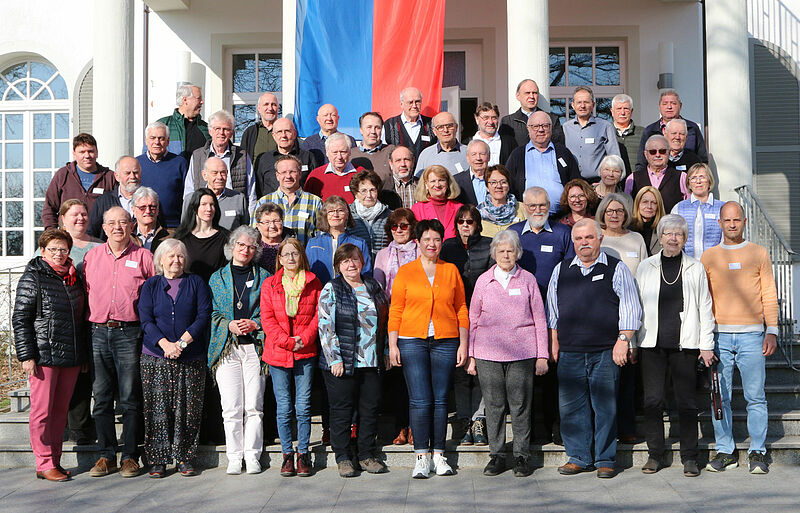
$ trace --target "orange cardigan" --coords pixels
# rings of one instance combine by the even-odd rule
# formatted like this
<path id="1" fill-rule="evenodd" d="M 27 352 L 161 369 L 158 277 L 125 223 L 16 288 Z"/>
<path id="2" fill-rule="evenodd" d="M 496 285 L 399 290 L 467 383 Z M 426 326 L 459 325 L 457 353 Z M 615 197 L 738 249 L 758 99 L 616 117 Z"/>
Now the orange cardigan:
<path id="1" fill-rule="evenodd" d="M 459 327 L 469 329 L 469 319 L 463 282 L 459 272 L 455 265 L 438 260 L 432 288 L 419 258 L 414 261 L 400 267 L 392 287 L 391 300 L 388 323 L 388 332 L 397 331 L 401 337 L 427 338 L 429 320 L 433 321 L 436 339 L 459 338 Z"/>

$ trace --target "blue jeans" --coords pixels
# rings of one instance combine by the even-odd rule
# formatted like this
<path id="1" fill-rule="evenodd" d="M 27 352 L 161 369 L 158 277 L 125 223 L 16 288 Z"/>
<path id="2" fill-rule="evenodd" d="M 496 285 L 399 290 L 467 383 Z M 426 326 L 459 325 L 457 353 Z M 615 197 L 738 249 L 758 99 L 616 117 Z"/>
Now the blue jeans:
<path id="1" fill-rule="evenodd" d="M 767 432 L 768 414 L 765 390 L 765 358 L 763 354 L 764 332 L 752 332 L 748 333 L 715 333 L 715 352 L 720 360 L 718 365 L 723 411 L 723 420 L 713 420 L 717 453 L 733 454 L 735 447 L 732 431 L 731 399 L 734 365 L 739 369 L 745 398 L 747 403 L 747 423 L 750 440 L 749 451 L 765 454 L 765 441 Z"/>
<path id="2" fill-rule="evenodd" d="M 413 434 L 415 452 L 426 452 L 431 448 L 436 451 L 444 451 L 447 430 L 448 396 L 456 363 L 456 356 L 460 340 L 455 338 L 435 340 L 430 337 L 426 339 L 400 339 L 398 345 L 401 357 L 402 367 L 409 394 L 410 427 Z"/>
<path id="3" fill-rule="evenodd" d="M 310 400 L 316 357 L 296 360 L 292 368 L 269 366 L 277 408 L 276 414 L 279 437 L 283 454 L 293 452 L 291 421 L 294 414 L 297 419 L 297 453 L 308 453 L 308 449 L 311 427 L 311 404 Z M 294 406 L 292 402 L 292 381 L 294 381 L 295 397 Z"/>
<path id="4" fill-rule="evenodd" d="M 561 420 L 561 434 L 569 462 L 584 468 L 593 464 L 597 467 L 614 467 L 616 457 L 617 435 L 617 395 L 619 383 L 620 368 L 614 363 L 611 348 L 604 351 L 591 353 L 571 352 L 561 352 L 558 363 L 559 405 Z M 592 457 L 592 443 L 596 455 Z"/>
<path id="5" fill-rule="evenodd" d="M 118 388 L 123 427 L 122 436 L 123 443 L 121 461 L 131 458 L 138 461 L 139 453 L 138 445 L 143 433 L 142 400 L 140 369 L 140 359 L 142 344 L 142 331 L 140 326 L 134 325 L 117 328 L 92 325 L 93 372 L 94 376 L 93 390 L 94 400 L 93 416 L 95 420 L 100 456 L 116 461 L 116 452 L 118 447 L 114 415 L 114 391 Z"/>

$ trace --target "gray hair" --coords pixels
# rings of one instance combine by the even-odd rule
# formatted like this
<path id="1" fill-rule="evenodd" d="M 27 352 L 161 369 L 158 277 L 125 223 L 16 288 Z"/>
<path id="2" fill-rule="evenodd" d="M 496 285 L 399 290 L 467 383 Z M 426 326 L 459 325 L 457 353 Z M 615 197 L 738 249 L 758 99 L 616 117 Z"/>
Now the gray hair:
<path id="1" fill-rule="evenodd" d="M 681 229 L 685 241 L 688 237 L 689 230 L 687 220 L 679 214 L 669 214 L 663 217 L 662 217 L 657 226 L 657 236 L 660 240 L 664 231 L 668 229 Z"/>
<path id="2" fill-rule="evenodd" d="M 685 120 L 680 118 L 675 118 L 671 120 L 665 125 L 665 131 L 669 129 L 670 125 L 675 124 L 682 125 L 683 129 L 684 129 L 684 133 L 688 133 L 688 129 L 687 124 Z"/>
<path id="3" fill-rule="evenodd" d="M 115 163 L 114 170 L 114 171 L 118 173 L 120 164 L 124 159 L 128 159 L 128 158 L 136 160 L 137 165 L 139 166 L 141 171 L 141 166 L 136 158 L 130 155 L 123 155 L 119 157 Z"/>
<path id="4" fill-rule="evenodd" d="M 533 186 L 528 188 L 524 191 L 523 198 L 523 203 L 526 197 L 534 195 L 544 195 L 548 203 L 550 203 L 550 199 L 547 190 L 541 187 L 537 186 Z"/>
<path id="5" fill-rule="evenodd" d="M 178 107 L 182 106 L 184 97 L 192 96 L 192 89 L 195 87 L 200 88 L 191 83 L 185 82 L 177 86 L 176 95 L 176 106 Z"/>
<path id="6" fill-rule="evenodd" d="M 628 103 L 632 111 L 634 108 L 634 102 L 631 96 L 621 93 L 614 96 L 612 100 L 612 108 L 619 104 L 624 103 Z"/>
<path id="7" fill-rule="evenodd" d="M 595 97 L 593 91 L 590 87 L 586 86 L 579 86 L 574 89 L 573 94 L 573 100 L 575 95 L 576 94 L 582 91 L 587 92 L 590 94 L 591 100 L 594 104 L 595 100 Z"/>
<path id="8" fill-rule="evenodd" d="M 520 90 L 523 85 L 527 82 L 531 82 L 538 87 L 538 85 L 535 80 L 528 78 L 526 78 L 519 82 L 516 88 L 516 93 L 519 93 Z"/>
<path id="9" fill-rule="evenodd" d="M 670 89 L 665 89 L 660 93 L 659 102 L 660 104 L 661 98 L 662 100 L 664 96 L 675 96 L 678 102 L 682 103 L 679 93 L 674 89 L 668 88 Z"/>
<path id="10" fill-rule="evenodd" d="M 491 150 L 488 144 L 484 141 L 480 139 L 474 138 L 467 144 L 467 152 L 469 152 L 472 146 L 476 144 L 482 144 L 485 146 L 487 154 L 491 152 Z"/>
<path id="11" fill-rule="evenodd" d="M 103 223 L 105 224 L 107 221 L 107 217 L 110 213 L 115 211 L 118 209 L 123 211 L 129 224 L 132 222 L 132 218 L 129 212 L 120 206 L 112 206 L 103 213 Z"/>
<path id="12" fill-rule="evenodd" d="M 619 202 L 623 206 L 625 213 L 625 218 L 622 227 L 627 228 L 632 220 L 632 216 L 633 206 L 632 201 L 629 195 L 621 193 L 609 193 L 603 198 L 598 207 L 595 217 L 602 228 L 606 228 L 604 218 L 608 205 L 613 201 Z"/>
<path id="13" fill-rule="evenodd" d="M 258 207 L 255 211 L 253 215 L 253 221 L 257 223 L 260 222 L 261 216 L 272 213 L 277 213 L 282 222 L 284 219 L 284 210 L 280 206 L 273 202 L 265 202 Z"/>
<path id="14" fill-rule="evenodd" d="M 620 180 L 626 176 L 626 169 L 623 161 L 620 156 L 611 154 L 604 157 L 601 161 L 598 167 L 598 170 L 604 167 L 608 167 L 619 170 L 621 172 L 621 176 Z"/>
<path id="15" fill-rule="evenodd" d="M 231 129 L 235 127 L 235 118 L 231 113 L 226 110 L 219 110 L 214 113 L 209 117 L 208 122 L 209 127 L 216 121 L 222 121 L 230 125 Z"/>
<path id="16" fill-rule="evenodd" d="M 342 140 L 346 142 L 348 149 L 350 148 L 350 141 L 348 136 L 341 132 L 337 132 L 332 134 L 326 138 L 325 145 L 325 151 L 327 152 L 332 144 L 338 141 Z"/>
<path id="17" fill-rule="evenodd" d="M 411 86 L 403 89 L 400 93 L 399 98 L 402 103 L 405 93 L 412 91 L 414 91 L 418 93 L 420 97 L 421 100 L 422 98 L 422 93 L 418 88 Z"/>
<path id="18" fill-rule="evenodd" d="M 185 244 L 180 240 L 172 238 L 168 238 L 163 240 L 158 246 L 153 256 L 153 263 L 155 268 L 156 274 L 163 275 L 164 271 L 161 265 L 161 259 L 166 255 L 176 249 L 182 253 L 184 257 L 184 269 L 188 269 L 190 264 L 189 256 Z"/>
<path id="19" fill-rule="evenodd" d="M 658 134 L 654 134 L 648 138 L 645 144 L 645 150 L 647 150 L 651 143 L 651 142 L 655 142 L 659 141 L 663 142 L 669 149 L 669 142 L 665 136 Z"/>
<path id="20" fill-rule="evenodd" d="M 166 137 L 169 141 L 170 134 L 169 127 L 165 124 L 159 121 L 155 121 L 148 124 L 145 129 L 145 137 L 147 137 L 150 131 L 154 129 L 161 129 L 165 130 Z"/>
<path id="21" fill-rule="evenodd" d="M 145 186 L 141 186 L 134 192 L 131 198 L 131 204 L 135 206 L 137 205 L 138 201 L 145 198 L 149 198 L 155 200 L 157 204 L 159 201 L 159 197 L 157 193 L 154 189 Z"/>
<path id="22" fill-rule="evenodd" d="M 585 226 L 590 225 L 595 227 L 597 236 L 598 238 L 602 237 L 602 228 L 598 222 L 594 219 L 588 218 L 582 218 L 573 225 L 571 235 L 571 239 L 574 243 L 574 233 L 576 228 L 580 228 Z"/>
<path id="23" fill-rule="evenodd" d="M 234 244 L 238 241 L 240 237 L 245 236 L 253 240 L 256 246 L 256 250 L 252 261 L 259 259 L 262 251 L 261 244 L 261 235 L 259 231 L 247 225 L 241 225 L 234 230 L 230 235 L 223 249 L 225 258 L 230 261 L 232 258 Z"/>
<path id="24" fill-rule="evenodd" d="M 490 254 L 492 258 L 496 260 L 495 253 L 498 246 L 502 244 L 510 244 L 514 250 L 516 255 L 515 259 L 518 260 L 521 258 L 523 251 L 519 236 L 516 231 L 506 229 L 495 234 L 490 245 Z"/>

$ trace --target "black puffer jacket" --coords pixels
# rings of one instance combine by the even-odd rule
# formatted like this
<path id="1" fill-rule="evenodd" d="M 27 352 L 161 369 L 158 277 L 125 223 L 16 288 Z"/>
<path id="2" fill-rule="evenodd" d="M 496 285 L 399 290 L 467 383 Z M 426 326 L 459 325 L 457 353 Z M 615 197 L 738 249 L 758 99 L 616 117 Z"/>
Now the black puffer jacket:
<path id="1" fill-rule="evenodd" d="M 464 281 L 466 301 L 469 306 L 477 279 L 495 263 L 490 254 L 490 247 L 492 238 L 483 236 L 479 232 L 470 236 L 467 241 L 466 249 L 459 235 L 444 241 L 440 255 L 441 260 L 454 264 L 458 269 Z"/>
<path id="2" fill-rule="evenodd" d="M 41 257 L 36 257 L 30 261 L 18 282 L 13 316 L 12 321 L 17 358 L 21 361 L 33 359 L 38 365 L 61 367 L 79 366 L 85 362 L 88 354 L 88 341 L 84 327 L 85 294 L 83 282 L 79 279 L 73 286 L 68 286 Z"/>

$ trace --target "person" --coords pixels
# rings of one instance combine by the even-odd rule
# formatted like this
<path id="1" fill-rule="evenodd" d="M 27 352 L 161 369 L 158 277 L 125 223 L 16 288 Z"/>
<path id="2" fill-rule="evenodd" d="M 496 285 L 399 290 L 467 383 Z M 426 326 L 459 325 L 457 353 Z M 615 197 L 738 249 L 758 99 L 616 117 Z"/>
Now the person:
<path id="1" fill-rule="evenodd" d="M 39 238 L 38 244 L 42 255 L 34 257 L 27 265 L 17 284 L 12 323 L 16 355 L 29 382 L 30 401 L 29 429 L 31 445 L 36 461 L 36 478 L 59 482 L 69 480 L 71 474 L 61 466 L 62 438 L 72 395 L 79 375 L 88 371 L 87 360 L 89 350 L 85 333 L 84 314 L 86 310 L 84 284 L 70 257 L 72 238 L 65 230 L 48 228 Z"/>
<path id="2" fill-rule="evenodd" d="M 320 127 L 320 131 L 304 139 L 300 148 L 313 154 L 319 166 L 327 165 L 329 161 L 329 157 L 327 153 L 327 139 L 332 135 L 338 133 L 338 126 L 339 116 L 338 111 L 334 105 L 330 104 L 324 104 L 318 110 L 316 119 Z M 346 134 L 341 134 L 347 139 L 349 149 L 356 146 L 355 140 L 350 136 Z"/>
<path id="3" fill-rule="evenodd" d="M 166 228 L 175 229 L 180 223 L 185 176 L 188 170 L 188 162 L 182 157 L 169 151 L 170 135 L 169 128 L 163 123 L 158 121 L 148 124 L 145 130 L 145 140 L 146 150 L 140 155 L 136 157 L 139 163 L 141 171 L 141 184 L 154 190 L 162 201 L 161 206 Z"/>
<path id="4" fill-rule="evenodd" d="M 357 143 L 357 147 L 352 150 L 352 157 L 355 166 L 361 167 L 375 172 L 383 182 L 391 179 L 392 173 L 389 164 L 389 156 L 396 146 L 384 143 L 381 139 L 381 133 L 384 122 L 382 116 L 377 112 L 366 112 L 359 117 L 359 124 L 362 140 Z"/>
<path id="5" fill-rule="evenodd" d="M 602 200 L 605 195 L 612 193 L 619 193 L 624 192 L 624 183 L 622 179 L 625 176 L 627 168 L 622 158 L 616 155 L 607 155 L 601 160 L 598 172 L 600 180 L 593 184 L 594 190 L 598 200 Z"/>
<path id="6" fill-rule="evenodd" d="M 715 199 L 711 191 L 715 185 L 715 181 L 708 164 L 700 163 L 691 166 L 686 176 L 688 190 L 692 193 L 690 199 L 683 200 L 674 206 L 671 213 L 677 214 L 685 218 L 690 227 L 684 251 L 687 255 L 700 259 L 705 250 L 718 244 L 722 238 L 722 231 L 718 223 L 719 215 L 723 203 L 720 199 Z"/>
<path id="7" fill-rule="evenodd" d="M 453 175 L 466 171 L 469 165 L 466 158 L 467 146 L 458 141 L 459 126 L 453 115 L 448 112 L 441 112 L 433 117 L 432 125 L 437 142 L 421 151 L 418 156 L 416 164 L 415 175 L 419 177 L 425 169 L 433 165 L 439 165 L 445 168 Z"/>
<path id="8" fill-rule="evenodd" d="M 454 174 L 454 179 L 461 189 L 461 193 L 457 199 L 460 203 L 466 204 L 479 205 L 485 201 L 487 196 L 487 187 L 485 181 L 485 174 L 489 166 L 490 150 L 487 143 L 478 139 L 473 139 L 467 145 L 467 160 L 469 164 L 469 172 Z"/>
<path id="9" fill-rule="evenodd" d="M 202 172 L 202 176 L 207 188 L 211 190 L 216 197 L 220 213 L 220 226 L 230 231 L 242 225 L 250 224 L 250 218 L 245 195 L 226 186 L 228 175 L 228 169 L 226 163 L 218 157 L 209 157 L 205 162 Z M 184 217 L 189 212 L 188 207 L 192 193 L 184 197 Z"/>
<path id="10" fill-rule="evenodd" d="M 431 118 L 421 114 L 423 96 L 418 88 L 412 87 L 407 87 L 400 92 L 400 103 L 402 110 L 401 114 L 388 118 L 384 123 L 382 133 L 383 142 L 394 145 L 398 147 L 403 146 L 408 148 L 412 155 L 413 160 L 417 159 L 421 151 L 436 143 L 436 137 L 434 133 Z M 411 206 L 403 204 L 406 209 Z"/>
<path id="11" fill-rule="evenodd" d="M 414 176 L 414 158 L 411 150 L 403 146 L 396 146 L 393 151 L 389 154 L 389 165 L 392 171 L 392 179 L 383 182 L 383 189 L 379 194 L 379 199 L 392 210 L 399 208 L 403 208 L 410 209 L 416 201 L 415 196 L 415 191 L 418 182 L 418 178 Z"/>
<path id="12" fill-rule="evenodd" d="M 86 254 L 93 248 L 101 244 L 101 240 L 91 236 L 87 233 L 88 225 L 88 210 L 85 203 L 81 200 L 77 199 L 69 199 L 64 202 L 59 210 L 58 219 L 58 228 L 63 230 L 70 234 L 72 241 L 69 257 L 76 268 L 79 272 L 83 273 L 83 262 Z M 33 256 L 42 256 L 41 251 L 38 247 Z"/>
<path id="13" fill-rule="evenodd" d="M 117 185 L 104 193 L 94 202 L 90 210 L 88 232 L 91 236 L 103 239 L 103 213 L 113 206 L 122 206 L 132 217 L 134 213 L 132 198 L 133 194 L 141 185 L 141 168 L 137 159 L 129 156 L 121 156 L 115 164 L 114 176 Z"/>
<path id="14" fill-rule="evenodd" d="M 224 246 L 230 234 L 228 230 L 220 226 L 220 210 L 216 195 L 210 188 L 200 188 L 187 198 L 185 210 L 186 212 L 180 225 L 173 236 L 185 244 L 190 264 L 188 271 L 201 277 L 207 282 L 211 275 L 218 269 L 224 266 L 227 262 L 224 256 Z"/>
<path id="15" fill-rule="evenodd" d="M 668 165 L 674 168 L 678 171 L 686 171 L 693 165 L 702 162 L 700 158 L 691 150 L 685 147 L 687 139 L 687 124 L 684 119 L 676 118 L 667 122 L 664 128 L 664 135 L 667 139 L 669 143 Z"/>
<path id="16" fill-rule="evenodd" d="M 747 423 L 750 440 L 748 451 L 750 474 L 763 474 L 768 472 L 765 443 L 768 422 L 767 403 L 764 386 L 765 380 L 765 360 L 776 351 L 778 328 L 778 307 L 777 292 L 769 254 L 765 248 L 744 239 L 743 234 L 747 219 L 741 206 L 735 202 L 727 202 L 722 206 L 718 221 L 723 233 L 723 243 L 706 250 L 700 258 L 707 275 L 713 303 L 712 308 L 715 320 L 715 352 L 719 362 L 719 376 L 723 415 L 721 420 L 712 419 L 714 429 L 716 454 L 706 467 L 708 471 L 718 472 L 737 467 L 738 463 L 733 454 L 736 449 L 732 432 L 731 398 L 734 367 L 738 367 L 747 407 Z"/>
<path id="17" fill-rule="evenodd" d="M 220 393 L 228 463 L 226 473 L 234 475 L 241 473 L 243 457 L 248 475 L 261 473 L 260 457 L 264 446 L 262 421 L 264 401 L 266 364 L 262 360 L 264 345 L 264 334 L 261 323 L 260 298 L 262 283 L 272 274 L 256 264 L 259 258 L 261 237 L 258 231 L 248 226 L 241 226 L 232 232 L 225 247 L 225 256 L 230 260 L 228 264 L 214 273 L 209 280 L 212 302 L 209 343 L 207 355 L 207 365 L 219 387 Z"/>
<path id="18" fill-rule="evenodd" d="M 433 165 L 424 170 L 420 179 L 422 184 L 415 189 L 415 198 L 416 202 L 411 208 L 417 220 L 437 219 L 446 227 L 444 235 L 446 239 L 456 236 L 455 223 L 456 213 L 462 204 L 454 199 L 460 195 L 460 188 L 449 171 L 445 167 L 438 165 Z"/>
<path id="19" fill-rule="evenodd" d="M 636 277 L 641 293 L 643 314 L 641 327 L 635 341 L 640 353 L 644 402 L 644 428 L 648 449 L 648 459 L 641 469 L 644 474 L 656 473 L 662 467 L 665 448 L 663 412 L 666 407 L 665 379 L 668 371 L 677 406 L 680 430 L 680 452 L 684 476 L 695 477 L 701 473 L 697 465 L 698 451 L 697 401 L 696 386 L 698 357 L 708 366 L 712 364 L 714 347 L 712 302 L 705 270 L 698 260 L 681 251 L 690 232 L 687 223 L 681 216 L 670 214 L 660 220 L 656 231 L 663 249 L 657 254 L 644 260 L 638 267 Z"/>
<path id="20" fill-rule="evenodd" d="M 445 230 L 439 219 L 419 220 L 415 228 L 415 237 L 420 247 L 421 258 L 400 268 L 394 282 L 388 322 L 390 366 L 402 366 L 409 393 L 411 428 L 414 435 L 415 466 L 412 473 L 413 478 L 427 478 L 431 470 L 440 476 L 455 474 L 444 455 L 447 426 L 447 397 L 452 381 L 452 369 L 466 365 L 469 319 L 462 279 L 456 267 L 439 259 Z M 433 447 L 433 459 L 429 458 L 428 450 Z"/>
<path id="21" fill-rule="evenodd" d="M 158 224 L 160 202 L 158 194 L 152 188 L 143 186 L 138 188 L 131 198 L 134 213 L 135 227 L 132 234 L 137 243 L 154 253 L 162 241 L 169 237 L 169 232 L 166 228 Z"/>
<path id="22" fill-rule="evenodd" d="M 202 119 L 200 114 L 203 104 L 202 89 L 190 83 L 181 83 L 176 89 L 176 102 L 177 106 L 172 115 L 158 119 L 159 122 L 163 123 L 167 126 L 172 137 L 167 150 L 183 157 L 187 163 L 196 149 L 201 148 L 210 139 L 208 124 Z"/>
<path id="23" fill-rule="evenodd" d="M 179 239 L 167 239 L 158 248 L 153 256 L 156 274 L 145 282 L 142 288 L 138 305 L 143 335 L 141 362 L 141 375 L 144 400 L 144 449 L 147 460 L 151 466 L 149 473 L 150 478 L 163 478 L 166 474 L 166 467 L 175 459 L 177 472 L 186 477 L 195 476 L 194 461 L 196 456 L 203 408 L 203 392 L 206 375 L 207 334 L 211 313 L 211 294 L 205 280 L 198 275 L 185 272 L 188 256 L 185 245 Z"/>
<path id="24" fill-rule="evenodd" d="M 540 95 L 537 83 L 531 79 L 524 79 L 516 86 L 516 98 L 520 105 L 518 110 L 505 116 L 501 119 L 498 131 L 502 135 L 510 135 L 514 137 L 518 146 L 526 146 L 530 139 L 527 124 L 531 114 L 541 110 L 538 106 Z M 559 144 L 564 145 L 564 135 L 558 116 L 553 113 L 547 113 L 552 127 L 553 141 Z"/>
<path id="25" fill-rule="evenodd" d="M 561 207 L 563 214 L 559 221 L 563 224 L 571 228 L 581 219 L 585 218 L 594 219 L 593 214 L 598 204 L 598 198 L 592 186 L 584 179 L 579 178 L 571 180 L 565 184 L 559 203 Z"/>
<path id="26" fill-rule="evenodd" d="M 659 190 L 666 212 L 670 212 L 675 204 L 689 197 L 689 193 L 686 180 L 686 172 L 678 171 L 668 166 L 668 140 L 662 135 L 653 135 L 647 142 L 645 146 L 646 157 L 648 164 L 646 169 L 638 170 L 626 178 L 625 187 L 625 192 L 633 197 L 637 195 L 639 190 L 646 186 L 651 185 Z"/>
<path id="27" fill-rule="evenodd" d="M 323 285 L 335 277 L 335 269 L 333 265 L 333 258 L 336 250 L 341 244 L 350 243 L 356 245 L 363 253 L 365 260 L 363 272 L 371 275 L 372 267 L 372 262 L 366 241 L 354 234 L 355 223 L 345 200 L 339 196 L 330 196 L 322 205 L 317 225 L 318 235 L 309 240 L 306 251 L 309 264 L 311 269 Z"/>
<path id="28" fill-rule="evenodd" d="M 605 155 L 620 155 L 616 132 L 612 124 L 605 120 L 594 116 L 595 98 L 592 89 L 586 86 L 577 86 L 574 91 L 571 104 L 575 114 L 575 118 L 571 119 L 564 124 L 565 145 L 578 161 L 581 176 L 591 182 L 597 181 L 599 164 Z"/>
<path id="29" fill-rule="evenodd" d="M 270 273 L 274 273 L 277 260 L 277 250 L 281 242 L 288 237 L 295 237 L 295 232 L 289 228 L 285 227 L 283 223 L 284 217 L 284 213 L 282 208 L 274 203 L 268 202 L 260 205 L 256 210 L 254 214 L 253 220 L 260 235 L 260 251 L 254 261 L 262 268 Z"/>
<path id="30" fill-rule="evenodd" d="M 304 186 L 305 190 L 319 197 L 324 201 L 330 196 L 335 195 L 345 198 L 349 205 L 354 199 L 354 195 L 350 188 L 350 182 L 352 175 L 364 169 L 355 167 L 351 161 L 351 148 L 348 137 L 342 133 L 335 133 L 325 139 L 325 148 L 327 157 L 326 163 L 315 169 L 309 174 Z"/>
<path id="31" fill-rule="evenodd" d="M 616 95 L 612 98 L 611 109 L 611 114 L 614 128 L 616 133 L 620 151 L 620 156 L 623 162 L 624 169 L 632 172 L 633 168 L 630 163 L 635 163 L 638 157 L 638 148 L 641 137 L 642 127 L 636 125 L 633 120 L 632 116 L 634 109 L 634 101 L 629 95 L 622 93 Z M 621 174 L 624 178 L 625 173 Z"/>
<path id="32" fill-rule="evenodd" d="M 505 229 L 512 224 L 524 220 L 526 216 L 524 204 L 520 201 L 510 192 L 511 176 L 506 167 L 502 165 L 490 166 L 485 176 L 485 181 L 488 192 L 485 201 L 478 205 L 479 212 L 483 221 L 481 234 L 488 237 L 493 237 L 496 233 Z"/>
<path id="33" fill-rule="evenodd" d="M 479 129 L 471 140 L 476 141 L 482 141 L 487 144 L 490 153 L 488 165 L 492 166 L 500 164 L 504 166 L 511 152 L 517 145 L 517 143 L 513 136 L 498 133 L 499 121 L 499 107 L 489 102 L 483 102 L 476 107 L 475 116 L 475 121 Z"/>
<path id="34" fill-rule="evenodd" d="M 370 259 L 373 263 L 378 252 L 389 244 L 385 231 L 386 222 L 391 212 L 388 207 L 379 201 L 378 196 L 382 186 L 381 179 L 374 171 L 362 170 L 351 179 L 350 190 L 354 192 L 355 198 L 354 202 L 349 205 L 350 215 L 354 222 L 353 234 L 365 241 L 370 251 Z"/>
<path id="35" fill-rule="evenodd" d="M 45 193 L 45 199 L 42 211 L 42 225 L 45 229 L 58 227 L 58 213 L 62 204 L 69 199 L 79 199 L 85 203 L 90 212 L 94 201 L 106 191 L 110 190 L 117 184 L 113 171 L 97 163 L 98 148 L 95 138 L 87 133 L 80 133 L 72 139 L 73 160 L 62 167 L 53 175 Z"/>
<path id="36" fill-rule="evenodd" d="M 541 376 L 548 371 L 548 338 L 544 302 L 534 275 L 517 266 L 517 262 L 522 255 L 522 248 L 518 233 L 512 230 L 497 232 L 491 243 L 491 256 L 497 263 L 479 277 L 469 308 L 470 313 L 469 360 L 467 367 L 468 374 L 478 376 L 485 404 L 488 437 L 490 446 L 490 460 L 484 469 L 484 475 L 495 476 L 505 469 L 506 407 L 507 402 L 512 420 L 514 475 L 522 478 L 532 473 L 530 466 L 531 413 L 534 375 Z"/>
<path id="37" fill-rule="evenodd" d="M 279 179 L 276 173 L 276 163 L 282 156 L 289 155 L 295 156 L 300 162 L 300 172 L 298 185 L 302 187 L 311 171 L 321 165 L 314 154 L 301 148 L 297 136 L 297 131 L 291 119 L 287 118 L 280 118 L 273 123 L 272 136 L 275 140 L 276 148 L 262 152 L 257 162 L 254 162 L 257 194 L 259 198 L 279 190 Z"/>
<path id="38" fill-rule="evenodd" d="M 263 359 L 269 366 L 277 408 L 278 428 L 283 460 L 280 472 L 283 477 L 298 475 L 306 477 L 311 475 L 312 467 L 308 448 L 311 428 L 311 414 L 310 399 L 315 359 L 318 353 L 317 340 L 318 321 L 317 306 L 322 285 L 310 268 L 302 243 L 296 238 L 287 238 L 279 246 L 276 274 L 265 279 L 261 287 L 261 324 L 265 337 Z M 292 409 L 297 420 L 297 464 L 296 468 L 292 438 Z"/>
<path id="39" fill-rule="evenodd" d="M 378 417 L 381 398 L 381 372 L 385 366 L 386 324 L 388 317 L 388 302 L 379 282 L 362 272 L 365 263 L 363 255 L 357 246 L 347 243 L 338 247 L 333 258 L 337 276 L 323 287 L 319 298 L 318 309 L 319 337 L 322 355 L 319 359 L 319 365 L 322 370 L 330 406 L 331 443 L 341 478 L 353 477 L 357 475 L 350 449 L 351 425 L 354 414 L 358 416 L 356 455 L 361 469 L 374 474 L 388 472 L 385 464 L 376 458 Z"/>
<path id="40" fill-rule="evenodd" d="M 259 117 L 247 127 L 242 134 L 241 141 L 241 145 L 253 164 L 253 168 L 257 168 L 258 161 L 262 154 L 276 150 L 277 146 L 277 138 L 275 138 L 275 124 L 278 118 L 280 107 L 277 97 L 273 93 L 265 92 L 259 98 L 256 104 L 256 109 Z"/>
<path id="41" fill-rule="evenodd" d="M 105 212 L 103 227 L 107 237 L 107 242 L 90 250 L 84 258 L 84 269 L 92 338 L 94 418 L 98 437 L 99 458 L 89 472 L 90 477 L 102 477 L 117 470 L 117 440 L 114 401 L 116 391 L 122 415 L 122 450 L 120 474 L 124 477 L 136 477 L 141 470 L 138 463 L 142 404 L 140 365 L 142 330 L 137 306 L 143 284 L 155 274 L 152 253 L 138 245 L 131 239 L 132 223 L 130 215 L 121 207 L 113 207 Z"/>
<path id="42" fill-rule="evenodd" d="M 655 187 L 647 186 L 639 190 L 634 200 L 633 217 L 630 228 L 640 234 L 645 241 L 649 257 L 655 254 L 661 249 L 660 242 L 657 236 L 653 236 L 659 221 L 665 214 L 662 197 L 659 191 Z"/>
<path id="43" fill-rule="evenodd" d="M 557 469 L 561 475 L 573 475 L 597 469 L 598 478 L 611 478 L 615 477 L 616 444 L 616 409 L 619 368 L 628 361 L 630 339 L 640 326 L 641 306 L 633 277 L 625 264 L 601 250 L 602 230 L 596 220 L 582 219 L 571 229 L 576 256 L 556 266 L 549 282 L 547 295 L 548 321 L 551 338 L 551 354 L 558 363 L 559 405 L 561 416 L 561 434 L 569 461 Z"/>

